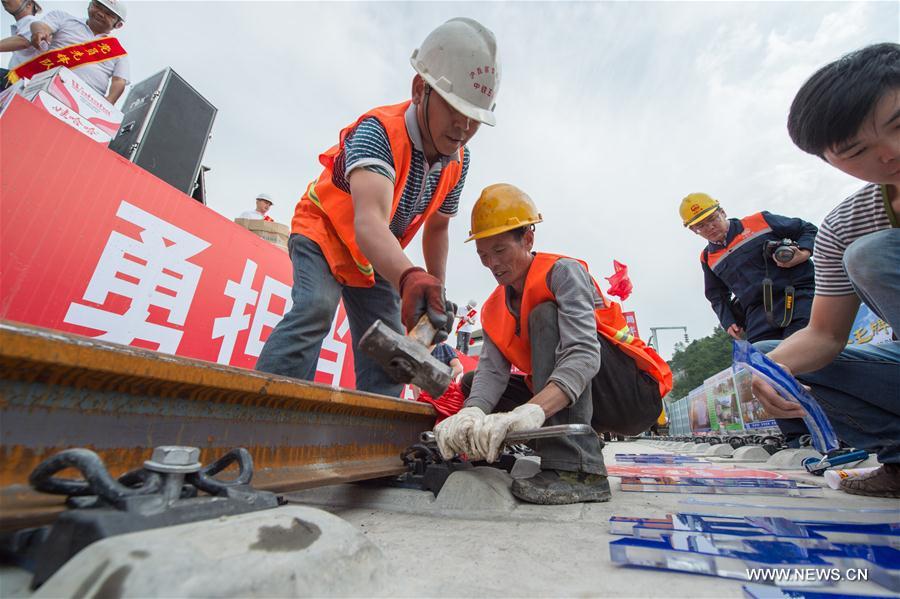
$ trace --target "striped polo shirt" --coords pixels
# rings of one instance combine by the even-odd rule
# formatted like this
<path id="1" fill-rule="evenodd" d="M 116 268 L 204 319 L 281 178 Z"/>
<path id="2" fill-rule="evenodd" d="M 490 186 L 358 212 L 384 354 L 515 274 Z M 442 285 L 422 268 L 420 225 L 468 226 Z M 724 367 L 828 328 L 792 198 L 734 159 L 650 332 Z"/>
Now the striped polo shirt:
<path id="1" fill-rule="evenodd" d="M 418 215 L 424 213 L 430 203 L 444 166 L 451 161 L 458 161 L 458 156 L 443 157 L 434 164 L 428 165 L 425 155 L 421 135 L 416 118 L 415 104 L 411 104 L 405 115 L 406 128 L 413 145 L 410 169 L 402 195 L 389 227 L 394 236 L 401 238 L 412 221 Z M 396 184 L 396 171 L 387 132 L 377 118 L 370 117 L 363 120 L 345 139 L 343 151 L 337 156 L 333 172 L 333 182 L 340 190 L 350 193 L 348 177 L 352 170 L 362 168 L 381 174 Z M 465 147 L 460 179 L 456 186 L 448 193 L 438 211 L 449 216 L 456 215 L 469 164 L 469 149 Z"/>
<path id="2" fill-rule="evenodd" d="M 827 215 L 819 229 L 815 244 L 813 257 L 815 268 L 816 295 L 835 296 L 856 294 L 843 265 L 843 256 L 850 244 L 863 236 L 892 227 L 891 219 L 887 211 L 887 204 L 882 186 L 878 184 L 868 184 L 842 202 Z"/>

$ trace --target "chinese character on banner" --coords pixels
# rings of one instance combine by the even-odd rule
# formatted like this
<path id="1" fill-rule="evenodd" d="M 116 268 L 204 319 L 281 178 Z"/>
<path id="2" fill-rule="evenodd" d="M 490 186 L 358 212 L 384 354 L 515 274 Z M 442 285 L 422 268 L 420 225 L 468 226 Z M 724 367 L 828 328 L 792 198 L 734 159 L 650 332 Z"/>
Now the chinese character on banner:
<path id="1" fill-rule="evenodd" d="M 629 311 L 627 312 L 623 312 L 623 316 L 625 319 L 631 335 L 636 338 L 640 338 L 638 328 L 636 322 L 636 317 L 634 311 Z"/>
<path id="2" fill-rule="evenodd" d="M 291 290 L 290 286 L 267 275 L 264 279 L 254 314 L 245 351 L 247 355 L 258 357 L 264 344 L 263 335 L 264 327 L 271 329 L 275 327 L 292 307 Z M 283 310 L 273 309 L 272 302 L 273 298 L 277 298 L 279 304 L 283 304 Z"/>
<path id="3" fill-rule="evenodd" d="M 888 342 L 892 340 L 892 330 L 890 326 L 876 314 L 865 304 L 861 304 L 851 329 L 851 333 L 848 340 L 849 345 L 878 344 Z"/>
<path id="4" fill-rule="evenodd" d="M 228 280 L 225 287 L 225 295 L 234 299 L 231 315 L 214 319 L 212 339 L 222 338 L 222 342 L 218 353 L 217 362 L 221 364 L 227 364 L 231 362 L 238 333 L 249 328 L 251 316 L 245 312 L 246 307 L 256 305 L 259 293 L 253 289 L 253 282 L 257 269 L 257 262 L 247 259 L 240 282 Z"/>
<path id="5" fill-rule="evenodd" d="M 316 382 L 321 382 L 337 387 L 341 386 L 344 373 L 346 357 L 349 352 L 345 339 L 349 330 L 349 321 L 344 310 L 337 310 L 328 334 L 325 336 L 316 369 Z"/>
<path id="6" fill-rule="evenodd" d="M 97 339 L 130 345 L 137 340 L 157 345 L 159 351 L 175 354 L 183 334 L 183 328 L 203 269 L 189 260 L 210 246 L 207 242 L 123 200 L 116 213 L 119 218 L 140 228 L 139 240 L 113 230 L 105 246 L 82 299 L 71 303 L 64 318 L 65 323 L 102 331 Z M 110 296 L 118 296 L 128 300 L 124 310 L 105 307 Z M 150 321 L 151 307 L 166 310 L 165 324 Z"/>

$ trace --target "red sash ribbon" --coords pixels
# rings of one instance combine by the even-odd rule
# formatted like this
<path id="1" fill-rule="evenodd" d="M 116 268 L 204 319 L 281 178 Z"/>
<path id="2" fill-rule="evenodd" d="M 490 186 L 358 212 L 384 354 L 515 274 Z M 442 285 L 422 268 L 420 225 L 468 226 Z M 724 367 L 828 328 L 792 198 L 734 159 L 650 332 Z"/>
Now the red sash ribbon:
<path id="1" fill-rule="evenodd" d="M 45 52 L 11 70 L 8 76 L 10 82 L 14 83 L 22 78 L 31 78 L 38 74 L 57 67 L 62 66 L 73 69 L 89 64 L 95 64 L 123 56 L 127 54 L 119 41 L 114 37 L 102 37 L 90 41 Z"/>
<path id="2" fill-rule="evenodd" d="M 456 328 L 456 332 L 459 332 L 462 327 L 467 321 L 475 316 L 477 312 L 474 308 L 467 313 L 465 317 L 461 318 L 459 323 L 458 323 Z"/>

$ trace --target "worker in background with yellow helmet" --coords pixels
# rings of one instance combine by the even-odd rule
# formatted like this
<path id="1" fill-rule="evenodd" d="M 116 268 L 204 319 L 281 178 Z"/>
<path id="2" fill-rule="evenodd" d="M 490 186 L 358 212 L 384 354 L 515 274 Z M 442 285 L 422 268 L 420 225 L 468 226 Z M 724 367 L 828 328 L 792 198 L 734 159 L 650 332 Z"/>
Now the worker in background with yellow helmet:
<path id="1" fill-rule="evenodd" d="M 818 227 L 799 218 L 790 218 L 763 211 L 740 219 L 729 219 L 718 201 L 704 193 L 691 193 L 681 201 L 679 212 L 684 226 L 707 241 L 700 257 L 706 295 L 722 327 L 735 339 L 745 338 L 751 342 L 782 339 L 805 327 L 809 321 L 814 290 L 814 267 L 810 259 Z M 796 446 L 800 437 L 808 432 L 801 419 L 776 420 L 789 445 Z"/>
<path id="2" fill-rule="evenodd" d="M 490 270 L 499 285 L 482 307 L 484 343 L 476 371 L 463 376 L 462 389 L 467 398 L 463 410 L 435 426 L 435 437 L 444 458 L 463 452 L 471 459 L 497 460 L 507 433 L 556 424 L 590 424 L 598 431 L 636 434 L 646 430 L 659 416 L 662 396 L 671 389 L 671 373 L 665 361 L 630 333 L 619 306 L 605 297 L 583 261 L 557 254 L 533 253 L 535 225 L 543 220 L 529 196 L 510 184 L 495 184 L 484 189 L 474 207 L 469 241 L 474 240 L 482 264 Z M 531 478 L 514 480 L 512 494 L 525 501 L 543 504 L 560 504 L 609 500 L 610 491 L 598 435 L 535 440 L 532 446 L 541 459 L 541 471 Z M 512 365 L 526 375 L 511 374 Z"/>
<path id="3" fill-rule="evenodd" d="M 257 362 L 256 369 L 311 381 L 314 377 L 323 338 L 328 333 L 339 301 L 344 300 L 353 341 L 356 389 L 398 397 L 404 385 L 395 383 L 374 360 L 356 348 L 364 332 L 378 319 L 398 332 L 411 329 L 425 313 L 439 333 L 434 343 L 442 342 L 452 328 L 456 309 L 445 297 L 444 282 L 447 256 L 449 219 L 456 214 L 469 163 L 468 143 L 482 124 L 495 125 L 494 109 L 500 84 L 501 70 L 494 33 L 473 19 L 453 18 L 432 31 L 409 59 L 415 72 L 410 101 L 371 109 L 341 131 L 338 143 L 318 157 L 325 170 L 308 187 L 296 208 L 288 247 L 294 269 L 293 306 L 271 333 Z M 422 247 L 426 269 L 413 264 L 404 251 L 419 229 L 423 230 Z"/>

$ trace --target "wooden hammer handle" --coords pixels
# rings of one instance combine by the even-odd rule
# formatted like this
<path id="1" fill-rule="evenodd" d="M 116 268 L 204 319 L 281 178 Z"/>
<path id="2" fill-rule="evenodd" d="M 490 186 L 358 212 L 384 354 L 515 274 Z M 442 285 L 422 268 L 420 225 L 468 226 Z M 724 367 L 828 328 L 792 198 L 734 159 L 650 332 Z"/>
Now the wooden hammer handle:
<path id="1" fill-rule="evenodd" d="M 413 339 L 426 346 L 426 347 L 432 345 L 437 331 L 429 319 L 427 314 L 423 314 L 414 328 L 408 333 L 407 337 Z"/>

